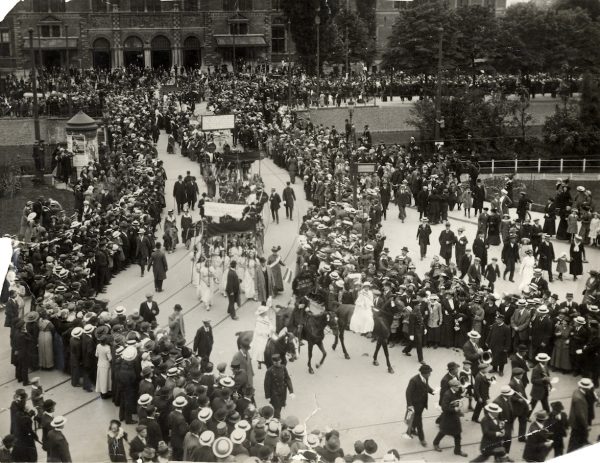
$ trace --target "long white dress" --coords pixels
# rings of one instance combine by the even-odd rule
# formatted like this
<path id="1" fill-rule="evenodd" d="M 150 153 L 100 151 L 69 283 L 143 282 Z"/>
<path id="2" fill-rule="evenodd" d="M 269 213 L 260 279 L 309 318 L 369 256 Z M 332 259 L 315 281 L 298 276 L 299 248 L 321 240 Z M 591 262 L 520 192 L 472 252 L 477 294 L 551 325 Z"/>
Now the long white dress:
<path id="1" fill-rule="evenodd" d="M 96 386 L 95 390 L 99 393 L 106 394 L 112 390 L 111 369 L 111 362 L 112 358 L 111 353 L 111 349 L 109 345 L 98 344 L 96 348 L 96 356 L 98 359 L 97 369 Z"/>
<path id="2" fill-rule="evenodd" d="M 534 275 L 535 262 L 535 258 L 531 255 L 525 255 L 522 259 L 520 269 L 521 277 L 521 281 L 519 285 L 519 291 L 523 291 L 527 290 L 532 279 Z"/>
<path id="3" fill-rule="evenodd" d="M 362 334 L 372 332 L 374 324 L 372 309 L 373 307 L 373 293 L 369 290 L 361 290 L 358 294 L 353 315 L 350 321 L 350 330 L 356 333 Z"/>
<path id="4" fill-rule="evenodd" d="M 225 256 L 222 261 L 222 276 L 220 282 L 220 291 L 223 296 L 226 296 L 227 274 L 228 275 L 230 260 L 228 256 Z"/>
<path id="5" fill-rule="evenodd" d="M 258 315 L 256 320 L 253 339 L 251 346 L 251 358 L 255 358 L 260 362 L 264 362 L 264 353 L 268 340 L 275 333 L 275 328 L 272 324 L 267 312 L 264 314 Z"/>
<path id="6" fill-rule="evenodd" d="M 245 272 L 242 284 L 244 293 L 248 299 L 256 299 L 256 260 L 252 258 L 248 258 L 246 261 Z"/>
<path id="7" fill-rule="evenodd" d="M 202 301 L 205 305 L 207 307 L 211 306 L 212 303 L 213 289 L 212 285 L 214 281 L 215 275 L 215 269 L 211 266 L 206 267 L 204 264 L 198 264 L 201 265 L 199 272 L 199 282 L 197 290 L 197 295 L 198 299 Z"/>

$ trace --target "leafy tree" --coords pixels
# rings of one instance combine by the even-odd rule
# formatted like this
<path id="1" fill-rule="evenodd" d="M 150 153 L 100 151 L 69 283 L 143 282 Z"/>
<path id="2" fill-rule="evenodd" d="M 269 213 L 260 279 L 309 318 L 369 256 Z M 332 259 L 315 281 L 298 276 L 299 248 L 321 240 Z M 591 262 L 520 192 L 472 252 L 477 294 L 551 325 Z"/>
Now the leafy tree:
<path id="1" fill-rule="evenodd" d="M 580 119 L 582 124 L 592 130 L 600 131 L 600 91 L 597 80 L 593 78 L 590 74 L 586 74 L 583 79 L 580 106 Z"/>
<path id="2" fill-rule="evenodd" d="M 375 39 L 376 35 L 376 6 L 377 0 L 356 0 L 356 11 L 358 15 L 364 22 L 367 27 L 368 33 L 371 38 Z"/>
<path id="3" fill-rule="evenodd" d="M 348 43 L 349 57 L 351 62 L 359 61 L 364 62 L 368 65 L 372 63 L 375 56 L 376 48 L 376 44 L 375 39 L 369 34 L 367 22 L 355 12 L 343 8 L 339 11 L 334 20 L 338 33 L 338 45 L 341 47 L 333 53 L 330 59 L 340 63 L 345 62 L 346 46 L 345 39 L 346 27 L 348 32 Z"/>
<path id="4" fill-rule="evenodd" d="M 457 59 L 459 60 L 457 64 L 463 72 L 471 72 L 474 78 L 476 71 L 476 60 L 493 57 L 496 49 L 499 31 L 498 24 L 494 13 L 490 8 L 474 5 L 475 6 L 460 7 L 456 9 L 454 19 L 457 31 Z"/>
<path id="5" fill-rule="evenodd" d="M 519 86 L 516 90 L 517 99 L 507 100 L 508 118 L 508 125 L 518 130 L 521 139 L 523 145 L 527 140 L 527 129 L 533 119 L 533 115 L 529 112 L 530 104 L 530 98 L 529 91 L 524 86 Z"/>
<path id="6" fill-rule="evenodd" d="M 555 9 L 560 10 L 570 10 L 580 8 L 584 11 L 589 15 L 591 19 L 596 20 L 600 17 L 600 0 L 557 0 L 554 5 Z"/>
<path id="7" fill-rule="evenodd" d="M 579 109 L 577 104 L 570 102 L 563 109 L 557 105 L 555 113 L 546 118 L 542 131 L 544 141 L 548 147 L 555 155 L 562 156 L 576 155 L 579 156 L 585 156 L 587 150 L 584 143 L 587 138 L 586 130 L 579 116 Z"/>
<path id="8" fill-rule="evenodd" d="M 339 32 L 333 19 L 339 10 L 338 0 L 307 0 L 303 1 L 293 0 L 282 0 L 281 5 L 286 16 L 291 22 L 291 34 L 295 44 L 300 63 L 312 74 L 316 71 L 317 27 L 319 27 L 320 39 L 319 47 L 321 64 L 340 48 Z M 315 19 L 318 15 L 320 19 L 320 26 L 315 25 Z"/>
<path id="9" fill-rule="evenodd" d="M 436 74 L 440 34 L 443 38 L 443 60 L 445 68 L 454 65 L 456 49 L 456 25 L 452 18 L 453 12 L 446 8 L 441 8 L 438 1 L 424 0 L 418 3 L 414 2 L 402 11 L 395 23 L 388 41 L 387 47 L 383 55 L 383 66 L 387 68 L 400 69 L 409 73 L 423 73 L 427 75 Z"/>

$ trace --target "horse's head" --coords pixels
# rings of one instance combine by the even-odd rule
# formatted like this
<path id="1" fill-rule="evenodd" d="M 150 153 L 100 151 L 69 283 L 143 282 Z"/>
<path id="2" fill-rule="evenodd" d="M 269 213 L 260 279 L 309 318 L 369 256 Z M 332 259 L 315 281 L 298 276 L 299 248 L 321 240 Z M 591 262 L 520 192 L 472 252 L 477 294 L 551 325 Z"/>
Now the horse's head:
<path id="1" fill-rule="evenodd" d="M 333 334 L 337 334 L 338 332 L 338 317 L 336 313 L 331 311 L 327 311 L 326 310 L 325 315 L 327 322 L 327 326 L 332 330 Z"/>
<path id="2" fill-rule="evenodd" d="M 285 336 L 285 353 L 289 361 L 290 362 L 294 362 L 297 358 L 297 354 L 299 347 L 299 343 L 297 338 L 293 333 L 288 332 Z"/>

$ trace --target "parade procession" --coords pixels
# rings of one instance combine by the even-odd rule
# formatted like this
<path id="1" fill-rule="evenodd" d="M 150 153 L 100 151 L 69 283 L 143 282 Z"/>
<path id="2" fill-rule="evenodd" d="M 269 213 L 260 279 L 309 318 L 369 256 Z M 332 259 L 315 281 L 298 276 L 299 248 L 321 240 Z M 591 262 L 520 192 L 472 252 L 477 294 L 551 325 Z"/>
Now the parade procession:
<path id="1" fill-rule="evenodd" d="M 600 61 L 595 55 L 557 69 L 546 63 L 518 71 L 505 62 L 514 49 L 470 57 L 465 71 L 445 31 L 464 41 L 459 15 L 489 15 L 485 28 L 496 31 L 525 14 L 573 15 L 569 27 L 585 22 L 587 34 L 600 39 L 600 17 L 567 1 L 544 7 L 535 4 L 451 5 L 438 17 L 436 1 L 319 0 L 304 8 L 289 1 L 22 0 L 0 10 L 0 110 L 0 307 L 4 319 L 0 379 L 0 462 L 206 462 L 283 463 L 511 461 L 596 461 L 600 455 L 600 396 L 600 210 L 595 139 L 600 131 L 600 80 L 584 63 Z M 523 172 L 525 142 L 540 152 L 563 135 L 547 132 L 562 123 L 581 131 L 563 144 L 573 155 L 555 152 Z M 429 39 L 417 36 L 424 23 L 414 20 L 417 45 L 409 59 L 398 50 L 404 18 L 438 18 L 440 28 L 427 24 Z M 201 53 L 182 39 L 192 20 L 206 14 Z M 369 28 L 367 3 L 378 31 L 382 14 L 392 21 L 382 46 Z M 511 131 L 484 132 L 476 123 L 500 124 L 511 119 Z M 585 142 L 592 146 L 579 173 L 573 168 Z M 267 39 L 255 31 L 257 18 L 270 28 Z M 426 67 L 415 64 L 422 47 L 429 49 Z M 112 31 L 93 39 L 107 17 Z M 39 24 L 28 31 L 21 22 L 35 17 Z M 581 119 L 561 120 L 580 107 Z M 77 38 L 69 14 L 80 18 Z M 227 35 L 218 32 L 227 12 Z M 534 121 L 550 110 L 545 125 Z M 497 113 L 512 106 L 513 116 Z M 392 65 L 404 55 L 405 67 Z"/>

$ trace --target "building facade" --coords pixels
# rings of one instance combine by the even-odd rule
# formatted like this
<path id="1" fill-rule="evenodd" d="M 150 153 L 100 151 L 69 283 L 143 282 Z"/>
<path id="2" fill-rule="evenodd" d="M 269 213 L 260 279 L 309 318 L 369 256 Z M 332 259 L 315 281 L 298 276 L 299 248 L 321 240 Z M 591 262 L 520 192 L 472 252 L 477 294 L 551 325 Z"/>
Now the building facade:
<path id="1" fill-rule="evenodd" d="M 133 65 L 158 68 L 178 67 L 195 68 L 231 66 L 234 54 L 236 63 L 248 63 L 258 65 L 286 61 L 294 52 L 286 21 L 277 0 L 73 0 L 21 0 L 0 24 L 0 74 L 30 68 L 32 47 L 37 64 L 47 67 L 115 68 Z"/>

